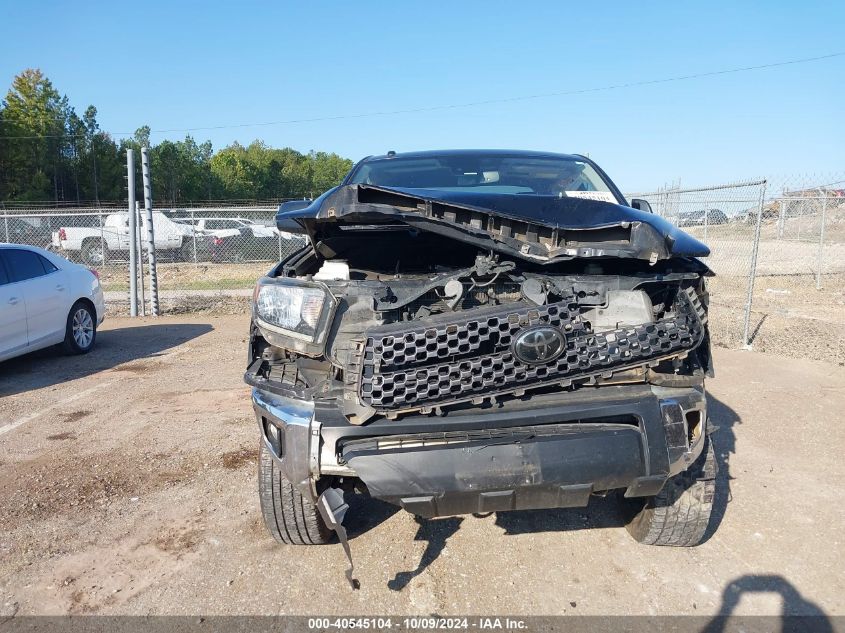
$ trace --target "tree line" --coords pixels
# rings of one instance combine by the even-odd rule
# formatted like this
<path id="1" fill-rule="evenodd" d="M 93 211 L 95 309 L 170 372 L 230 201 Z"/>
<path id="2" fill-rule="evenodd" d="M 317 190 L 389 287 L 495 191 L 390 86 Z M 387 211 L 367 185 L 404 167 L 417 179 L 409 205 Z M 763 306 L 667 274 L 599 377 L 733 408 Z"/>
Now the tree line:
<path id="1" fill-rule="evenodd" d="M 39 69 L 27 69 L 15 77 L 5 98 L 0 104 L 0 201 L 47 201 L 82 204 L 126 200 L 126 149 L 134 149 L 136 154 L 136 195 L 142 200 L 140 147 L 149 147 L 154 198 L 159 202 L 173 204 L 218 200 L 243 200 L 312 197 L 338 184 L 352 165 L 351 161 L 334 153 L 316 152 L 302 153 L 290 148 L 273 148 L 257 140 L 246 146 L 235 143 L 215 152 L 210 141 L 198 143 L 189 135 L 182 141 L 165 140 L 150 146 L 150 127 L 140 127 L 131 138 L 116 139 L 98 126 L 96 106 L 90 105 L 80 117 L 70 104 L 68 97 L 59 93 Z"/>

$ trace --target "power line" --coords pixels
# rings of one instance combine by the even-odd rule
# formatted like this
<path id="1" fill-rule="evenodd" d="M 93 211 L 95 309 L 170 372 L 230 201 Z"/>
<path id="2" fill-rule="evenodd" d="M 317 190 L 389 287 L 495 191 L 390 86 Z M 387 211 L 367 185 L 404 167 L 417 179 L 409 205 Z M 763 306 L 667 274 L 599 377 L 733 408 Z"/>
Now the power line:
<path id="1" fill-rule="evenodd" d="M 13 136 L 0 136 L 0 139 L 35 139 L 58 138 L 70 139 L 77 138 L 86 138 L 88 134 L 53 134 L 51 135 L 35 135 Z M 13 123 L 9 121 L 0 121 L 0 123 Z"/>
<path id="2" fill-rule="evenodd" d="M 183 133 L 231 129 L 332 121 L 428 112 L 475 107 L 565 96 L 569 96 L 690 80 L 780 67 L 808 63 L 845 56 L 844 51 L 818 56 L 771 63 L 676 76 L 664 78 L 614 84 L 597 87 L 484 100 L 450 104 L 444 104 L 414 108 L 297 119 L 212 126 L 150 130 L 150 134 Z M 44 135 L 42 136 L 0 136 L 1 139 L 56 138 L 64 135 Z M 134 132 L 113 132 L 112 137 L 132 136 Z"/>
<path id="3" fill-rule="evenodd" d="M 486 100 L 388 111 L 380 111 L 365 113 L 253 123 L 175 129 L 152 130 L 151 133 L 167 133 L 201 131 L 317 122 L 426 112 L 515 102 L 612 90 L 680 81 L 770 68 L 816 61 L 843 56 L 845 52 L 838 52 L 827 55 L 753 66 L 706 72 L 667 78 L 630 82 L 599 87 Z"/>

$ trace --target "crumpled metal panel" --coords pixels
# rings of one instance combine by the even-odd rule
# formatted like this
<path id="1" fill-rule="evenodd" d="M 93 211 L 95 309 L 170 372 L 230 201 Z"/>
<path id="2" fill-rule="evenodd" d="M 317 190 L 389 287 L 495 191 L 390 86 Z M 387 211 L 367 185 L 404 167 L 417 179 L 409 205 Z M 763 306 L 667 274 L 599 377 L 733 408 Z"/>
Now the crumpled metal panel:
<path id="1" fill-rule="evenodd" d="M 382 412 L 439 405 L 497 395 L 519 393 L 526 389 L 558 384 L 568 386 L 572 381 L 597 376 L 607 377 L 614 371 L 643 366 L 690 351 L 700 344 L 704 335 L 704 314 L 693 290 L 679 292 L 674 307 L 674 316 L 650 323 L 603 332 L 593 332 L 582 319 L 575 297 L 545 306 L 522 304 L 503 306 L 501 312 L 475 316 L 470 312 L 456 314 L 452 321 L 429 326 L 409 324 L 407 330 L 399 331 L 390 326 L 368 330 L 359 369 L 359 396 L 363 403 Z M 558 359 L 545 364 L 527 365 L 516 358 L 511 349 L 513 338 L 524 328 L 542 324 L 557 327 L 566 336 L 566 350 Z"/>

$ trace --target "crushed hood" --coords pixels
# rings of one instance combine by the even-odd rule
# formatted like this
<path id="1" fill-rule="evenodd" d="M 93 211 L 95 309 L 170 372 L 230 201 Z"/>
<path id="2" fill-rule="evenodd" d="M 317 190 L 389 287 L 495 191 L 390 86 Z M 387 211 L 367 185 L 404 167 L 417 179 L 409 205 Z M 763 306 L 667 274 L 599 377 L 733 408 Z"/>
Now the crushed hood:
<path id="1" fill-rule="evenodd" d="M 295 221 L 304 227 L 313 239 L 322 231 L 340 223 L 371 226 L 374 230 L 385 224 L 403 225 L 440 234 L 489 249 L 543 264 L 581 257 L 615 257 L 640 259 L 652 262 L 675 257 L 706 257 L 710 252 L 707 246 L 660 217 L 619 204 L 581 198 L 548 196 L 379 187 L 370 185 L 345 185 L 328 191 L 304 208 L 292 210 L 281 207 L 276 217 L 278 227 Z"/>

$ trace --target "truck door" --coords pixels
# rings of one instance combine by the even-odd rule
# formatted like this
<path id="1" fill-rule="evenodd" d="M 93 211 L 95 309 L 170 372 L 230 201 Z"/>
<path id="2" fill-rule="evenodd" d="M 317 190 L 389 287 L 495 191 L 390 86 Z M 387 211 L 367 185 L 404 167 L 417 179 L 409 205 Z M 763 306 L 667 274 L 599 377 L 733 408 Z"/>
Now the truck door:
<path id="1" fill-rule="evenodd" d="M 176 224 L 161 212 L 154 212 L 153 217 L 156 249 L 170 250 L 179 248 L 182 244 L 183 233 Z"/>
<path id="2" fill-rule="evenodd" d="M 117 237 L 116 235 L 118 249 L 122 251 L 128 251 L 130 243 L 129 224 L 129 219 L 128 214 L 126 216 L 122 216 L 117 220 L 115 220 L 116 229 Z"/>

